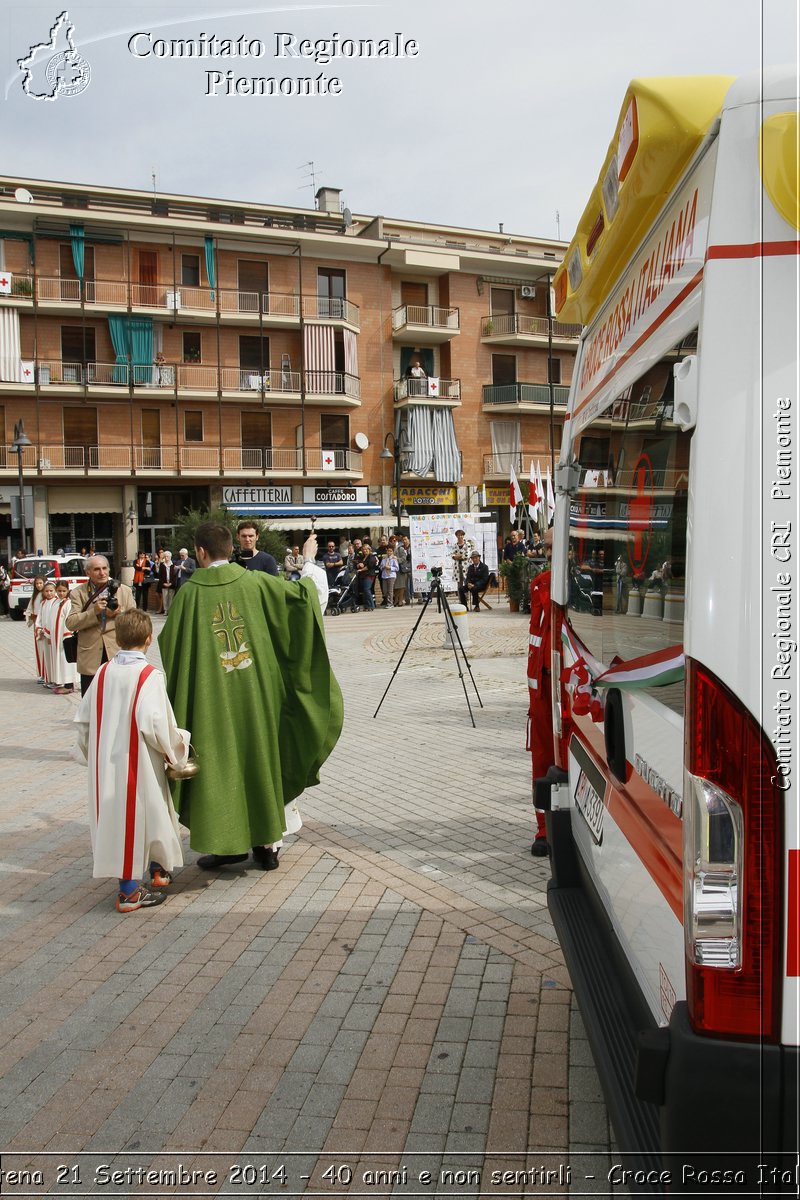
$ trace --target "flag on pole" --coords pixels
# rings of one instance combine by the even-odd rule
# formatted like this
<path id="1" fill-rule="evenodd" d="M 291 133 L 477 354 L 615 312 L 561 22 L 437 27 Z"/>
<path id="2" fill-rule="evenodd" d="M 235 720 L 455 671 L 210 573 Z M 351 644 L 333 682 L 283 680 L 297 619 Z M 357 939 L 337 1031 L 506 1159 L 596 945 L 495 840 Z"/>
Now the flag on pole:
<path id="1" fill-rule="evenodd" d="M 553 521 L 555 510 L 555 501 L 550 466 L 548 462 L 546 481 L 546 503 L 547 525 L 549 527 Z"/>
<path id="2" fill-rule="evenodd" d="M 536 468 L 537 476 L 537 487 L 540 498 L 540 502 L 538 515 L 538 519 L 541 526 L 545 528 L 546 499 L 542 474 L 539 460 L 537 460 Z"/>
<path id="3" fill-rule="evenodd" d="M 528 504 L 529 514 L 532 521 L 536 523 L 541 507 L 542 495 L 536 469 L 532 458 L 530 462 L 529 481 L 529 493 Z"/>
<path id="4" fill-rule="evenodd" d="M 513 464 L 510 466 L 510 496 L 509 500 L 510 510 L 510 519 L 512 526 L 516 520 L 517 508 L 523 501 L 523 497 Z"/>

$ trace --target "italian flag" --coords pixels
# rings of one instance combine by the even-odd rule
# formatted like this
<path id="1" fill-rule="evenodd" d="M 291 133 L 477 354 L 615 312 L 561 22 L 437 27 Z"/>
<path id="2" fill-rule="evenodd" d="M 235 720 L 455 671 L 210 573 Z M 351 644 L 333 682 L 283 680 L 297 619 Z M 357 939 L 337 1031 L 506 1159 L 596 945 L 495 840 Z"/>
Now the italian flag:
<path id="1" fill-rule="evenodd" d="M 613 687 L 630 690 L 662 686 L 683 680 L 685 671 L 685 657 L 682 645 L 677 645 L 629 660 L 617 662 L 593 680 L 595 687 Z"/>

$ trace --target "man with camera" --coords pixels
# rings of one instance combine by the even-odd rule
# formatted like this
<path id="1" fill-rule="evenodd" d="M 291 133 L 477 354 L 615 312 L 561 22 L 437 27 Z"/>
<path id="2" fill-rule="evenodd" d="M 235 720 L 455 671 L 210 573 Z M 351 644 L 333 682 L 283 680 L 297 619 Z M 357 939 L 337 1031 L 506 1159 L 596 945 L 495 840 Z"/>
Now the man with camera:
<path id="1" fill-rule="evenodd" d="M 113 658 L 117 651 L 115 620 L 118 613 L 137 607 L 130 587 L 109 578 L 109 562 L 103 555 L 94 555 L 87 560 L 86 566 L 89 582 L 74 588 L 70 594 L 71 610 L 66 620 L 66 628 L 77 635 L 77 668 L 81 682 L 81 695 L 85 694 L 101 665 Z"/>
<path id="2" fill-rule="evenodd" d="M 232 561 L 249 570 L 261 571 L 277 577 L 279 573 L 278 565 L 275 559 L 271 554 L 257 549 L 257 544 L 259 532 L 255 524 L 250 520 L 241 520 L 237 527 L 237 538 L 239 542 L 239 546 L 232 555 Z"/>

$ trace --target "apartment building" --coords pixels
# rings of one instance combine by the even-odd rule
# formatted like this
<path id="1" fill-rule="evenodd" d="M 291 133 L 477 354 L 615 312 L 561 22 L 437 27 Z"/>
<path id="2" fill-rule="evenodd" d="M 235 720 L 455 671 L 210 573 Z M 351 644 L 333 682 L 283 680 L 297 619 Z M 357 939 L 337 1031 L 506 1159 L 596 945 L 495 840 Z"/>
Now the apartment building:
<path id="1" fill-rule="evenodd" d="M 525 478 L 531 456 L 544 464 L 558 445 L 579 329 L 549 316 L 549 284 L 565 248 L 561 242 L 349 213 L 336 189 L 321 188 L 313 210 L 0 177 L 0 548 L 23 540 L 11 524 L 21 458 L 29 545 L 46 550 L 93 545 L 119 562 L 171 541 L 172 526 L 183 508 L 220 503 L 290 531 L 307 529 L 313 514 L 319 532 L 365 533 L 394 525 L 399 481 L 401 510 L 496 511 L 500 526 L 507 525 L 509 467 Z M 32 445 L 14 449 L 14 430 L 20 420 Z"/>

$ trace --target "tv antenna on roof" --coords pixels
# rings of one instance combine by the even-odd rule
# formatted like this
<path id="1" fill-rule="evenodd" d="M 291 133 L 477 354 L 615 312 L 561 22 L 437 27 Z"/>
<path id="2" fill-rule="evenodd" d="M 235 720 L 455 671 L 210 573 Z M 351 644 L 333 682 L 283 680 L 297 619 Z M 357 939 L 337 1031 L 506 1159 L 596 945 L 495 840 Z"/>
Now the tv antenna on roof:
<path id="1" fill-rule="evenodd" d="M 306 187 L 311 187 L 316 198 L 317 186 L 315 164 L 313 160 L 311 160 L 301 165 L 297 170 L 307 170 L 306 182 L 300 186 L 299 190 Z"/>

